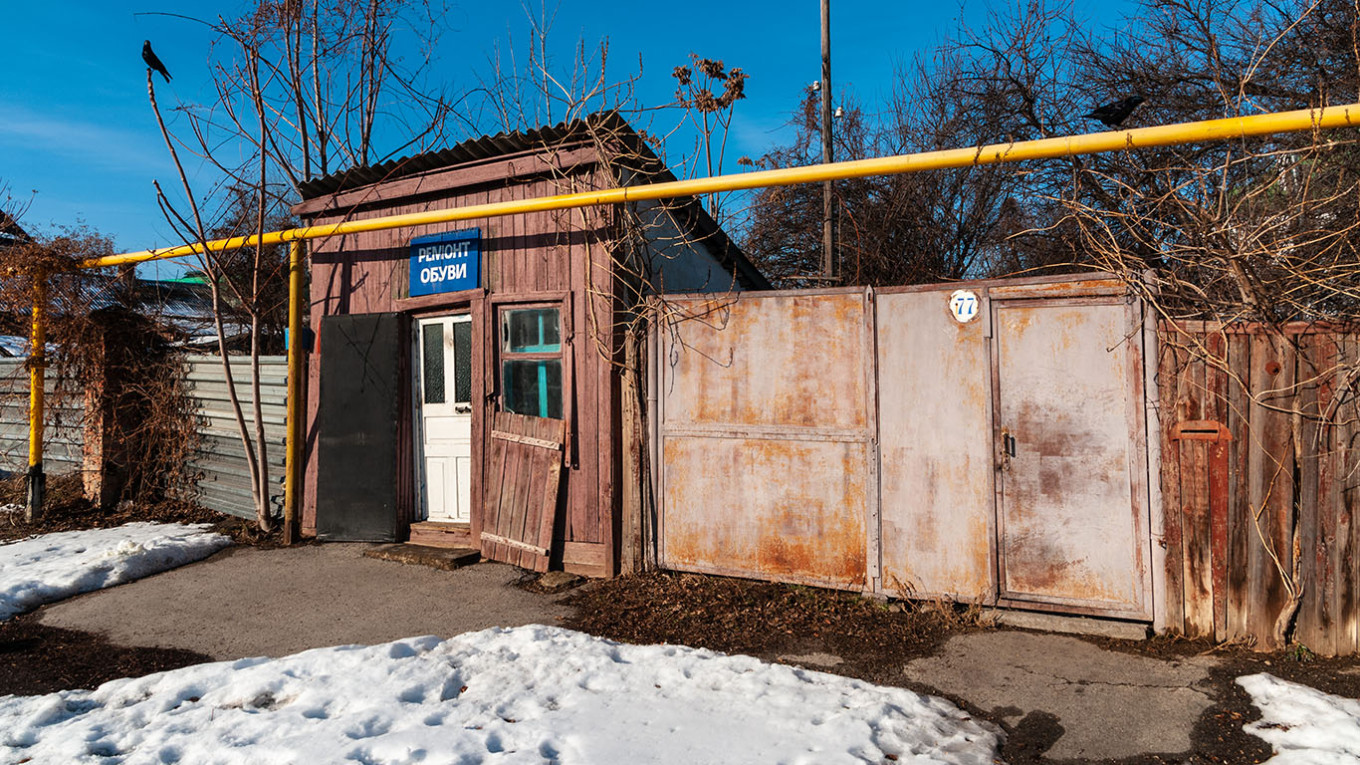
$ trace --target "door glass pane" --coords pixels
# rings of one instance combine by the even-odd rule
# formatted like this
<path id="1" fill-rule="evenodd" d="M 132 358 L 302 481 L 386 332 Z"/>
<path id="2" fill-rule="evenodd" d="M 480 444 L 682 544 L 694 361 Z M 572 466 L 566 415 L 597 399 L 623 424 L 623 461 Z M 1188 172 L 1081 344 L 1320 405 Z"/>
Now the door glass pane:
<path id="1" fill-rule="evenodd" d="M 536 360 L 506 360 L 502 367 L 503 377 L 504 407 L 506 411 L 531 416 L 558 419 L 562 417 L 562 386 L 561 363 L 559 359 Z"/>
<path id="2" fill-rule="evenodd" d="M 454 401 L 460 403 L 470 402 L 471 398 L 471 321 L 461 321 L 453 323 L 454 349 L 455 356 L 454 365 Z"/>
<path id="3" fill-rule="evenodd" d="M 502 337 L 505 351 L 519 353 L 555 353 L 560 351 L 561 345 L 558 310 L 553 308 L 506 310 L 502 316 Z"/>
<path id="4" fill-rule="evenodd" d="M 431 323 L 422 326 L 423 401 L 427 404 L 445 404 L 444 327 L 442 323 Z"/>

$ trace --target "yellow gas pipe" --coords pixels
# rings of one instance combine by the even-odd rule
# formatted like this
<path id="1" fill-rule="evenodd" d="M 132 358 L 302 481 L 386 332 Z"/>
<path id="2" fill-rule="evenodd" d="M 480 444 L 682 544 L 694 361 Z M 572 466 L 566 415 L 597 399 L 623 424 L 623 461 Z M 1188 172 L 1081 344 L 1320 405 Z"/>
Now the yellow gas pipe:
<path id="1" fill-rule="evenodd" d="M 1158 147 L 1360 125 L 1360 103 L 1329 107 L 1080 135 L 771 170 L 485 204 L 283 230 L 256 236 L 226 238 L 205 243 L 209 251 L 222 251 L 260 244 L 290 243 L 347 234 L 444 223 L 533 212 L 691 196 L 739 190 L 931 170 L 981 166 L 1115 151 Z M 295 318 L 301 332 L 301 256 L 290 252 L 290 315 L 288 465 L 297 466 L 300 459 L 300 415 L 293 403 L 301 400 L 301 359 L 294 359 L 299 337 L 293 330 Z M 108 256 L 84 261 L 80 267 L 96 268 L 201 254 L 204 245 L 192 244 Z M 30 440 L 30 464 L 41 464 L 41 388 L 31 390 L 30 431 L 40 436 Z M 295 473 L 292 467 L 285 474 L 285 518 L 290 518 L 296 500 Z M 40 334 L 41 315 L 34 309 L 35 337 Z"/>
<path id="2" fill-rule="evenodd" d="M 303 332 L 302 301 L 300 297 L 302 291 L 304 266 L 301 241 L 292 241 L 289 246 L 289 289 L 287 367 L 288 385 L 287 394 L 285 480 L 284 520 L 283 537 L 284 544 L 291 545 L 294 540 L 296 521 L 296 492 L 301 483 L 301 466 L 300 462 L 302 389 L 300 383 L 303 378 L 302 360 Z"/>
<path id="3" fill-rule="evenodd" d="M 29 448 L 27 477 L 26 520 L 31 523 L 37 513 L 41 512 L 45 490 L 45 476 L 43 468 L 44 436 L 43 424 L 45 371 L 45 312 L 47 295 L 46 276 L 40 269 L 32 273 L 32 304 L 29 365 L 30 387 Z"/>

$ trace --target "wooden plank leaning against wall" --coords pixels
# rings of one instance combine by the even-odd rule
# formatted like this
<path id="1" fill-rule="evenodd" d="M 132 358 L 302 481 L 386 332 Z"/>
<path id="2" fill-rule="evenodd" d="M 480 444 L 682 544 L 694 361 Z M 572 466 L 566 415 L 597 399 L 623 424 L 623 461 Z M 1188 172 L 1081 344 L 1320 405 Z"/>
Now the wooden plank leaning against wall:
<path id="1" fill-rule="evenodd" d="M 1166 620 L 1171 631 L 1275 649 L 1292 640 L 1321 655 L 1346 655 L 1358 652 L 1356 619 L 1360 596 L 1360 524 L 1353 522 L 1360 490 L 1355 438 L 1359 413 L 1356 394 L 1357 326 L 1295 323 L 1272 329 L 1260 325 L 1165 321 L 1160 326 L 1159 397 L 1162 407 L 1162 480 L 1166 509 Z"/>

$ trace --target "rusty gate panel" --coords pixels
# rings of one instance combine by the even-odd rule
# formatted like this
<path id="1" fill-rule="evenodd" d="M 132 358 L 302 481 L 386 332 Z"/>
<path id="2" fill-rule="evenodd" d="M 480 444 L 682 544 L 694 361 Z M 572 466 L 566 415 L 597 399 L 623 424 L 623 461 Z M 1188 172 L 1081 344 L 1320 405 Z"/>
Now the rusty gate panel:
<path id="1" fill-rule="evenodd" d="M 865 293 L 857 292 L 805 294 L 681 301 L 677 306 L 694 317 L 672 324 L 668 354 L 667 387 L 663 390 L 666 424 L 676 426 L 695 425 L 721 428 L 763 426 L 809 428 L 865 429 L 870 417 L 866 393 L 872 348 L 863 341 L 866 331 Z"/>
<path id="2" fill-rule="evenodd" d="M 949 310 L 949 290 L 877 295 L 877 339 L 879 374 L 882 580 L 888 592 L 908 591 L 917 596 L 992 601 L 995 593 L 994 472 L 992 441 L 990 366 L 987 326 L 990 317 L 985 302 L 976 317 L 966 323 L 956 320 Z"/>
<path id="3" fill-rule="evenodd" d="M 832 290 L 815 292 L 747 294 L 730 298 L 669 298 L 673 320 L 659 332 L 656 362 L 660 487 L 658 562 L 666 568 L 858 589 L 871 588 L 877 575 L 876 538 L 877 479 L 873 443 L 873 344 L 869 293 L 862 290 Z"/>
<path id="4" fill-rule="evenodd" d="M 663 559 L 672 568 L 789 581 L 859 587 L 866 583 L 865 513 L 852 511 L 866 505 L 868 444 L 827 441 L 678 437 L 667 439 L 663 457 L 672 480 L 666 484 Z"/>
<path id="5" fill-rule="evenodd" d="M 1001 599 L 1139 619 L 1150 617 L 1149 537 L 1145 496 L 1135 489 L 1141 459 L 1135 446 L 1141 423 L 1139 335 L 1127 304 L 1107 302 L 993 302 L 997 352 L 996 413 L 1000 434 L 999 578 Z"/>

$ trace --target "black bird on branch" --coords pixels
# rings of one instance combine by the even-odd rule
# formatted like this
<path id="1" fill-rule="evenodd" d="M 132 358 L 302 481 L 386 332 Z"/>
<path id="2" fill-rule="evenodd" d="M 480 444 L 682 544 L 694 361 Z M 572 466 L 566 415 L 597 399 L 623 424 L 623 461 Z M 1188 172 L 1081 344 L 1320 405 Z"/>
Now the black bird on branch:
<path id="1" fill-rule="evenodd" d="M 142 52 L 142 57 L 148 68 L 161 74 L 167 83 L 172 79 L 166 68 L 153 51 L 149 40 L 145 40 Z"/>
<path id="2" fill-rule="evenodd" d="M 1135 109 L 1146 100 L 1141 96 L 1133 96 L 1119 101 L 1101 105 L 1088 114 L 1082 115 L 1084 118 L 1095 119 L 1111 128 L 1117 127 L 1128 118 Z"/>

